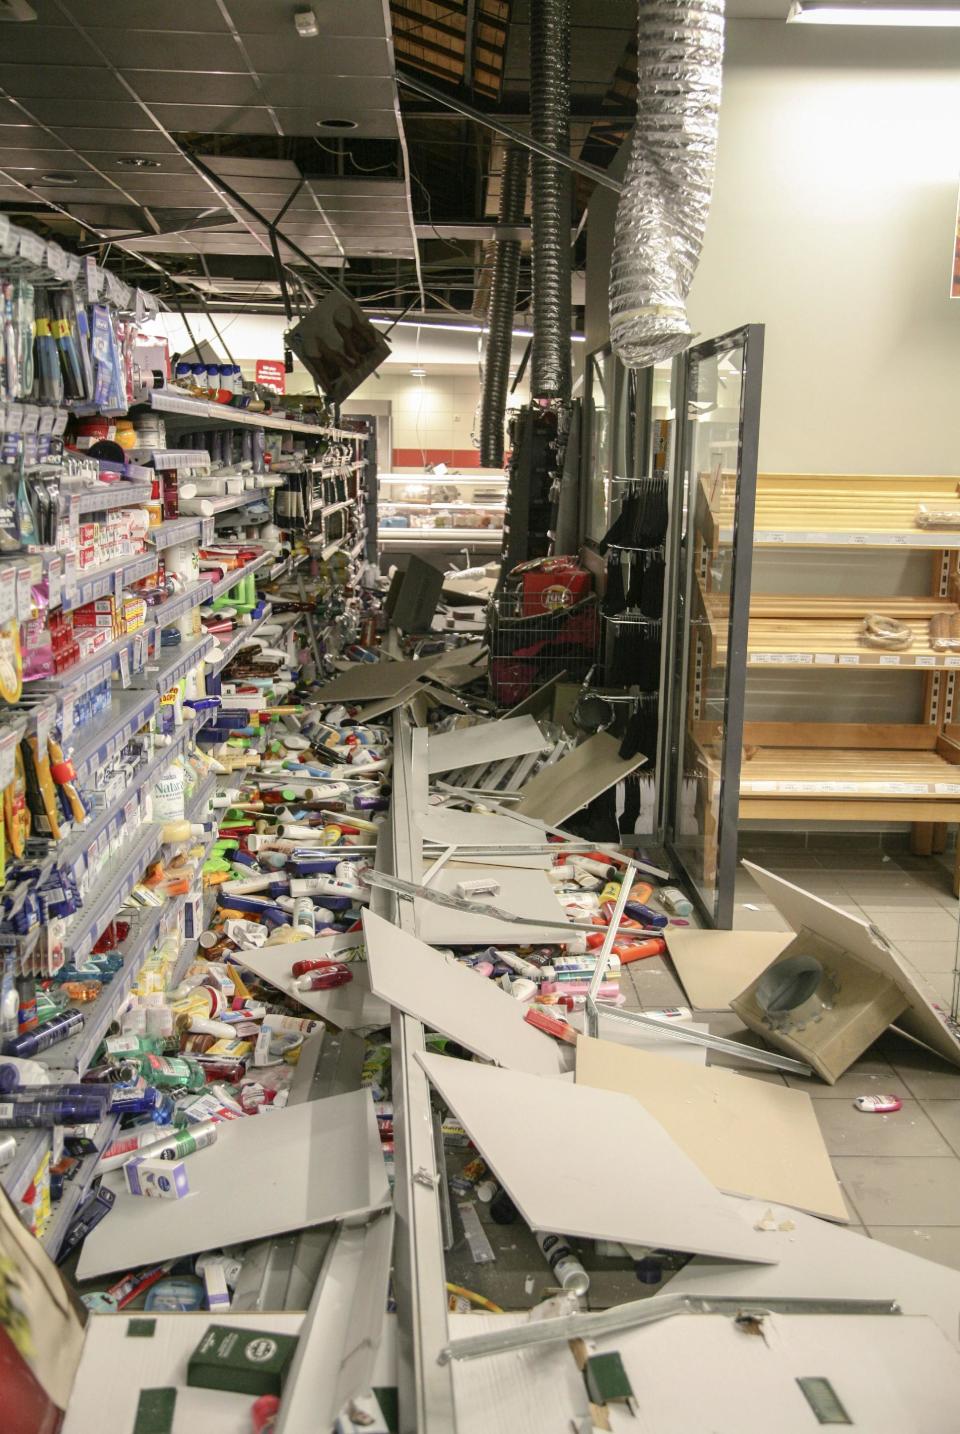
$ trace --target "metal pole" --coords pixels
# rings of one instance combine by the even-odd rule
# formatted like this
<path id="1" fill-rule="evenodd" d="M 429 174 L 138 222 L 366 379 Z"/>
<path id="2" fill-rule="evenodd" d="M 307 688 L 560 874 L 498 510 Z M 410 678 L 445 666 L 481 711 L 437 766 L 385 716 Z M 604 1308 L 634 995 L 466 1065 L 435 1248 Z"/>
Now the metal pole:
<path id="1" fill-rule="evenodd" d="M 396 79 L 399 85 L 428 98 L 490 130 L 498 135 L 593 181 L 617 193 L 622 192 L 622 184 L 600 168 L 572 157 L 534 139 L 511 126 L 501 123 L 492 117 L 461 101 L 452 99 L 417 79 L 397 70 Z"/>

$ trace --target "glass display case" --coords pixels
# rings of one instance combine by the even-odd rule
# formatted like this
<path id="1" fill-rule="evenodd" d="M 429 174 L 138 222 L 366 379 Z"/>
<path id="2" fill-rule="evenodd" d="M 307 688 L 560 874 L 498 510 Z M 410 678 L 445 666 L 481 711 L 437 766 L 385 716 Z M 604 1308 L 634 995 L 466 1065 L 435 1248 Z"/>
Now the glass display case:
<path id="1" fill-rule="evenodd" d="M 662 790 L 665 845 L 694 893 L 704 919 L 721 928 L 732 924 L 743 725 L 764 330 L 761 325 L 750 325 L 693 347 L 676 360 L 678 426 L 668 556 L 668 590 L 665 598 L 667 707 L 663 726 L 668 733 L 670 760 Z M 721 498 L 725 521 L 713 520 Z"/>
<path id="2" fill-rule="evenodd" d="M 378 478 L 378 534 L 381 551 L 385 554 L 433 551 L 450 553 L 463 552 L 488 554 L 500 551 L 504 516 L 507 480 L 503 471 L 475 469 L 457 473 L 379 473 Z"/>

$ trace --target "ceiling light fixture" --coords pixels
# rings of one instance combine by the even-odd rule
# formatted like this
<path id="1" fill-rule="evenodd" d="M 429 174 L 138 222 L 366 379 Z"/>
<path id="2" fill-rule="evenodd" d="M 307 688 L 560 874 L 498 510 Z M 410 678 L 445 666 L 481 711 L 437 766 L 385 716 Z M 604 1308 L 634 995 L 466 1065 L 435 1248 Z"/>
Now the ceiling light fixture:
<path id="1" fill-rule="evenodd" d="M 464 334 L 489 334 L 489 328 L 474 324 L 457 324 L 428 319 L 406 320 L 381 317 L 371 317 L 371 323 L 385 325 L 391 328 L 402 327 L 432 329 Z M 513 328 L 513 338 L 532 338 L 533 331 L 528 328 Z M 572 343 L 585 343 L 585 334 L 574 333 L 570 335 Z"/>
<path id="2" fill-rule="evenodd" d="M 39 182 L 45 185 L 57 187 L 69 187 L 78 184 L 79 180 L 78 175 L 65 172 L 49 172 L 41 175 Z"/>
<path id="3" fill-rule="evenodd" d="M 880 0 L 794 0 L 787 17 L 787 23 L 854 26 L 941 28 L 960 27 L 960 7 L 955 0 L 925 0 L 922 4 L 884 3 Z"/>
<path id="4" fill-rule="evenodd" d="M 427 369 L 421 366 L 416 366 L 409 369 L 410 376 L 417 378 L 422 378 L 427 376 Z"/>
<path id="5" fill-rule="evenodd" d="M 316 16 L 312 9 L 305 8 L 295 12 L 294 21 L 297 34 L 302 38 L 314 38 L 320 33 Z"/>
<path id="6" fill-rule="evenodd" d="M 152 169 L 159 169 L 161 166 L 161 160 L 140 156 L 124 156 L 115 160 L 118 166 L 137 170 Z"/>
<path id="7" fill-rule="evenodd" d="M 329 118 L 316 121 L 316 127 L 326 129 L 354 129 L 358 127 L 356 121 L 344 118 Z"/>

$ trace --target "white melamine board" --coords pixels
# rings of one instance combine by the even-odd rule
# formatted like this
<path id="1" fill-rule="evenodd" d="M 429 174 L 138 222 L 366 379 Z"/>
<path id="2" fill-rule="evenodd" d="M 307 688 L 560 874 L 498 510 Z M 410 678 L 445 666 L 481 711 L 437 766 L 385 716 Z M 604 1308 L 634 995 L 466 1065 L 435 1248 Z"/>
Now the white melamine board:
<path id="1" fill-rule="evenodd" d="M 318 700 L 322 702 L 362 702 L 394 697 L 433 669 L 437 665 L 435 657 L 418 660 L 363 662 L 351 664 L 350 669 L 341 673 L 318 690 Z"/>
<path id="2" fill-rule="evenodd" d="M 418 1060 L 532 1228 L 740 1260 L 765 1262 L 777 1258 L 761 1234 L 744 1226 L 737 1213 L 738 1202 L 720 1193 L 662 1128 L 633 1097 L 450 1058 L 417 1053 Z"/>
<path id="3" fill-rule="evenodd" d="M 711 1182 L 726 1193 L 774 1200 L 844 1223 L 848 1217 L 810 1098 L 806 1093 L 745 1076 L 724 1068 L 684 1066 L 663 1056 L 581 1036 L 576 1047 L 577 1083 L 631 1095 L 657 1120 Z"/>
<path id="4" fill-rule="evenodd" d="M 812 1376 L 826 1380 L 856 1430 L 871 1434 L 942 1434 L 956 1426 L 960 1381 L 960 1357 L 933 1322 L 920 1317 L 831 1314 L 765 1314 L 762 1337 L 747 1336 L 731 1315 L 691 1313 L 598 1341 L 601 1350 L 617 1350 L 642 1405 L 644 1424 L 659 1434 L 689 1434 L 694 1431 L 729 1434 L 811 1434 L 822 1427 L 797 1381 Z M 695 1370 L 695 1378 L 677 1377 L 682 1369 Z"/>
<path id="5" fill-rule="evenodd" d="M 729 1010 L 731 1001 L 748 987 L 794 938 L 790 932 L 722 931 L 667 926 L 662 933 L 672 960 L 691 1006 L 704 1011 Z"/>
<path id="6" fill-rule="evenodd" d="M 851 915 L 795 885 L 746 860 L 743 865 L 797 933 L 805 927 L 853 953 L 858 958 L 895 983 L 910 1003 L 910 1008 L 896 1018 L 895 1025 L 954 1064 L 960 1064 L 960 1040 L 950 1025 L 949 1008 L 932 985 L 888 944 L 869 922 Z"/>
<path id="7" fill-rule="evenodd" d="M 381 1208 L 390 1200 L 373 1103 L 368 1091 L 356 1091 L 219 1124 L 217 1142 L 186 1158 L 190 1192 L 180 1200 L 142 1198 L 127 1193 L 122 1169 L 107 1173 L 103 1183 L 117 1195 L 112 1211 L 85 1239 L 78 1267 L 78 1279 L 95 1278 L 107 1272 L 156 1263 L 213 1248 L 272 1236 Z"/>
<path id="8" fill-rule="evenodd" d="M 735 1203 L 739 1219 L 747 1229 L 770 1216 L 786 1228 L 763 1232 L 776 1264 L 762 1267 L 751 1264 L 719 1265 L 701 1260 L 693 1260 L 675 1275 L 663 1292 L 678 1295 L 726 1295 L 744 1299 L 784 1297 L 897 1300 L 905 1314 L 925 1314 L 932 1318 L 954 1346 L 960 1349 L 960 1271 L 783 1206 L 753 1200 Z"/>
<path id="9" fill-rule="evenodd" d="M 565 1341 L 561 1341 L 492 1357 L 452 1361 L 450 1366 L 456 1404 L 457 1434 L 554 1434 L 580 1427 L 573 1419 L 589 1420 L 589 1407 L 584 1380 Z M 451 1341 L 524 1327 L 530 1317 L 525 1313 L 507 1312 L 499 1316 L 478 1313 L 449 1315 L 448 1322 Z M 651 1434 L 641 1423 L 635 1434 Z"/>
<path id="10" fill-rule="evenodd" d="M 290 970 L 295 962 L 307 959 L 336 959 L 340 952 L 356 948 L 363 943 L 361 932 L 275 946 L 265 946 L 242 952 L 242 964 L 296 1001 L 310 1012 L 341 1028 L 349 1030 L 387 1024 L 390 1018 L 389 1008 L 370 991 L 368 970 L 364 961 L 347 962 L 354 978 L 346 985 L 325 991 L 299 991 Z"/>
<path id="11" fill-rule="evenodd" d="M 371 722 L 380 717 L 413 700 L 423 689 L 419 683 L 414 682 L 405 686 L 390 696 L 357 706 L 356 711 L 357 720 L 362 723 Z"/>
<path id="12" fill-rule="evenodd" d="M 619 758 L 619 740 L 602 731 L 592 736 L 557 762 L 541 770 L 523 786 L 515 811 L 551 825 L 558 825 L 609 788 L 646 763 L 647 758 L 640 754 L 628 760 Z"/>
<path id="13" fill-rule="evenodd" d="M 250 1398 L 231 1391 L 187 1386 L 188 1360 L 212 1323 L 237 1329 L 298 1336 L 305 1316 L 300 1311 L 149 1313 L 154 1328 L 150 1337 L 129 1337 L 129 1321 L 144 1318 L 143 1310 L 130 1310 L 115 1316 L 87 1320 L 83 1352 L 60 1434 L 91 1434 L 92 1430 L 123 1431 L 134 1430 L 141 1391 L 145 1388 L 175 1388 L 176 1400 L 171 1434 L 189 1434 L 201 1428 L 205 1434 L 250 1434 Z"/>
<path id="14" fill-rule="evenodd" d="M 372 990 L 390 1004 L 422 1021 L 430 1029 L 447 1036 L 475 1054 L 510 1069 L 545 1075 L 557 1075 L 563 1067 L 556 1042 L 524 1020 L 525 1007 L 497 985 L 367 910 L 363 917 Z"/>
<path id="15" fill-rule="evenodd" d="M 499 891 L 494 896 L 470 898 L 476 902 L 484 902 L 527 919 L 547 923 L 542 927 L 516 924 L 493 917 L 481 916 L 448 908 L 420 897 L 414 899 L 414 916 L 417 936 L 429 945 L 490 944 L 528 943 L 540 940 L 556 942 L 564 938 L 557 925 L 565 922 L 565 914 L 544 871 L 501 866 L 471 865 L 468 870 L 452 868 L 448 863 L 430 882 L 430 888 L 455 896 L 455 884 L 466 879 L 474 880 L 487 875 L 499 884 Z M 431 863 L 425 862 L 421 877 Z"/>
<path id="16" fill-rule="evenodd" d="M 502 814 L 466 812 L 447 807 L 429 806 L 425 812 L 417 814 L 414 819 L 423 839 L 435 842 L 445 847 L 452 845 L 462 848 L 473 846 L 494 847 L 498 844 L 507 847 L 546 845 L 545 834 Z M 547 869 L 553 863 L 549 852 L 532 852 L 528 855 L 497 855 L 471 856 L 464 850 L 457 850 L 456 862 L 463 862 Z"/>
<path id="17" fill-rule="evenodd" d="M 521 756 L 542 750 L 546 742 L 543 732 L 535 720 L 528 715 L 514 718 L 483 722 L 430 736 L 428 744 L 428 770 L 432 773 L 442 773 L 457 769 Z"/>

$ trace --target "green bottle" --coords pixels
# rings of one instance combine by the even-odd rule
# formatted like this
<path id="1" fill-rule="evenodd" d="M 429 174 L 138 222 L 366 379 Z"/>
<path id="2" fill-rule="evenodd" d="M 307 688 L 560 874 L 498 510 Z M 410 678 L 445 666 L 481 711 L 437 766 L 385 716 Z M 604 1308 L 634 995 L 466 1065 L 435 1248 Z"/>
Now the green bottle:
<path id="1" fill-rule="evenodd" d="M 140 1063 L 140 1071 L 147 1083 L 161 1089 L 168 1088 L 184 1089 L 191 1092 L 203 1089 L 206 1083 L 203 1068 L 195 1061 L 188 1057 L 178 1056 L 165 1057 L 154 1054 L 147 1054 Z"/>

